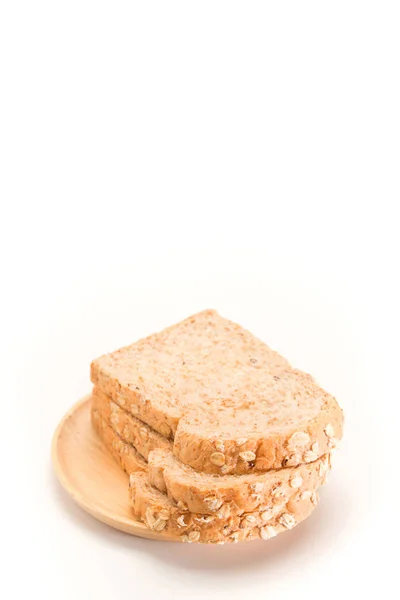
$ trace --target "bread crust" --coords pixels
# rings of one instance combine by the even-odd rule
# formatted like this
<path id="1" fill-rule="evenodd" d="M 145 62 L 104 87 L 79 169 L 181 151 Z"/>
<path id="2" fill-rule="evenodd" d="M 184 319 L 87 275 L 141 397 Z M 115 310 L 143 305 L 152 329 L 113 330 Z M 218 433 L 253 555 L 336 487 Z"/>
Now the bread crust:
<path id="1" fill-rule="evenodd" d="M 112 428 L 124 442 L 132 445 L 137 452 L 147 460 L 150 452 L 155 449 L 172 450 L 172 442 L 135 417 L 134 417 L 115 403 L 112 399 L 96 388 L 94 388 L 92 394 L 92 408 L 97 411 L 100 415 Z"/>
<path id="2" fill-rule="evenodd" d="M 91 420 L 95 430 L 109 452 L 125 472 L 129 475 L 134 472 L 141 471 L 147 471 L 147 462 L 131 445 L 124 442 L 101 416 L 96 409 L 92 407 L 91 414 Z"/>
<path id="3" fill-rule="evenodd" d="M 149 454 L 148 478 L 151 485 L 167 495 L 175 503 L 182 502 L 193 512 L 208 514 L 214 514 L 223 504 L 229 504 L 233 514 L 240 514 L 244 511 L 254 511 L 266 506 L 271 508 L 284 502 L 287 504 L 295 501 L 303 494 L 310 497 L 313 492 L 325 481 L 326 476 L 330 469 L 330 454 L 319 458 L 315 462 L 258 474 L 216 476 L 197 473 L 190 467 L 185 466 L 176 459 L 170 451 L 156 450 Z"/>
<path id="4" fill-rule="evenodd" d="M 130 477 L 130 486 L 134 515 L 152 530 L 166 533 L 182 542 L 219 543 L 228 543 L 258 539 L 269 539 L 284 531 L 291 529 L 310 515 L 317 502 L 317 495 L 314 491 L 314 500 L 297 498 L 275 507 L 275 510 L 260 510 L 238 514 L 232 514 L 228 504 L 222 505 L 214 515 L 197 514 L 179 507 L 174 504 L 163 494 L 149 484 L 146 474 L 140 473 L 133 473 Z"/>

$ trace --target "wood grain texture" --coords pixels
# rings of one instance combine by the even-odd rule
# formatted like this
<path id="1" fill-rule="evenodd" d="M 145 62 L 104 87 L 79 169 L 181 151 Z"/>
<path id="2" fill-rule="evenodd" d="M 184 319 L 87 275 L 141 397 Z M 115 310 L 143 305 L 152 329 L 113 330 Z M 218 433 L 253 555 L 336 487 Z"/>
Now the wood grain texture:
<path id="1" fill-rule="evenodd" d="M 128 491 L 128 477 L 109 454 L 93 428 L 90 419 L 90 394 L 80 401 L 67 413 L 58 426 L 54 434 L 52 445 L 52 460 L 56 475 L 62 486 L 77 504 L 94 517 L 112 527 L 129 534 L 155 540 L 176 541 L 176 539 L 165 534 L 151 531 L 142 523 L 135 519 Z"/>

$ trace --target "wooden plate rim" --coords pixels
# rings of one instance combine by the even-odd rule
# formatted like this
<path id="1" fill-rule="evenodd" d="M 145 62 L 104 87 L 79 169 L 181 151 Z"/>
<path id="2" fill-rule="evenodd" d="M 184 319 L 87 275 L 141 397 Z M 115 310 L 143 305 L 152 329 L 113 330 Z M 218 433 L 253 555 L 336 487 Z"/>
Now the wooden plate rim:
<path id="1" fill-rule="evenodd" d="M 60 449 L 60 443 L 67 424 L 70 419 L 90 401 L 91 395 L 88 394 L 73 405 L 66 413 L 57 426 L 53 435 L 51 446 L 51 455 L 53 467 L 57 478 L 60 484 L 73 500 L 84 510 L 98 520 L 114 528 L 129 534 L 154 540 L 171 541 L 180 541 L 162 533 L 151 531 L 142 523 L 133 518 L 128 518 L 121 515 L 116 515 L 104 509 L 100 510 L 95 504 L 84 497 L 81 493 L 77 491 L 64 469 L 61 463 L 59 455 Z"/>

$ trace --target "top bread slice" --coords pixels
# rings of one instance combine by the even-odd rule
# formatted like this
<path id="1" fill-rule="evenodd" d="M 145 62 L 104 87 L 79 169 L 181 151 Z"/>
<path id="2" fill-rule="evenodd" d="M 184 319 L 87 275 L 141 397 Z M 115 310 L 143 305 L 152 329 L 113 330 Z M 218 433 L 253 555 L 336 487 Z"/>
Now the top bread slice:
<path id="1" fill-rule="evenodd" d="M 206 310 L 160 332 L 92 362 L 91 369 L 91 381 L 120 406 L 167 438 L 174 439 L 173 452 L 179 460 L 199 471 L 217 474 L 244 474 L 312 462 L 332 449 L 342 434 L 343 416 L 336 400 L 317 385 L 311 376 L 291 367 L 285 359 L 240 326 L 225 319 L 212 310 Z"/>

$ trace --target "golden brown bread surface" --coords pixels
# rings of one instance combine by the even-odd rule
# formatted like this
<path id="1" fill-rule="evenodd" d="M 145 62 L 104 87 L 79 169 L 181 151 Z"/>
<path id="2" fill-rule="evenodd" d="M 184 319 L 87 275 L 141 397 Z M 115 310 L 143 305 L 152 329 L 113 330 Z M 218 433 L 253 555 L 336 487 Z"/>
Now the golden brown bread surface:
<path id="1" fill-rule="evenodd" d="M 189 318 L 165 330 L 96 360 L 91 364 L 91 378 L 96 387 L 109 396 L 120 406 L 167 438 L 174 438 L 173 452 L 181 461 L 199 471 L 218 474 L 244 474 L 312 462 L 332 449 L 342 434 L 343 415 L 336 400 L 317 385 L 311 376 L 292 368 L 285 359 L 241 327 L 209 310 Z"/>
<path id="2" fill-rule="evenodd" d="M 183 505 L 177 506 L 165 495 L 151 486 L 145 473 L 133 473 L 130 477 L 130 486 L 135 516 L 146 524 L 149 529 L 170 534 L 183 542 L 222 543 L 229 543 L 254 539 L 269 539 L 284 531 L 291 529 L 311 514 L 317 501 L 316 493 L 311 497 L 303 498 L 299 495 L 289 502 L 282 501 L 273 507 L 261 507 L 256 511 L 232 515 L 229 504 L 223 504 L 213 515 L 197 514 L 187 510 Z"/>

